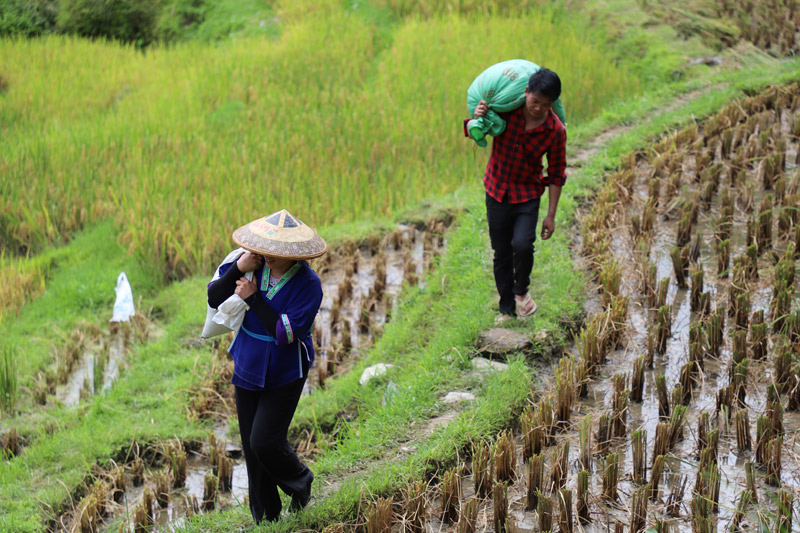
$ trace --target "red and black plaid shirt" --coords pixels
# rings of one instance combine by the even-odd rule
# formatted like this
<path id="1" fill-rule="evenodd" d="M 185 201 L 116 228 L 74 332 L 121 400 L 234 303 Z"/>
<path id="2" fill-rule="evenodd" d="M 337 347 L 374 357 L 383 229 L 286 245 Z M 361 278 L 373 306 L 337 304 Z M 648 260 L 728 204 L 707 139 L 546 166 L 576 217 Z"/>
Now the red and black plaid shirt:
<path id="1" fill-rule="evenodd" d="M 546 187 L 551 184 L 563 186 L 566 180 L 566 130 L 551 108 L 544 123 L 531 130 L 526 130 L 522 106 L 516 110 L 499 115 L 508 122 L 505 131 L 493 139 L 491 154 L 484 177 L 484 184 L 487 193 L 497 201 L 506 201 L 510 203 L 520 203 L 541 197 Z M 542 157 L 546 155 L 548 163 L 547 176 L 543 175 Z M 467 126 L 468 119 L 464 121 L 464 135 L 469 136 Z"/>

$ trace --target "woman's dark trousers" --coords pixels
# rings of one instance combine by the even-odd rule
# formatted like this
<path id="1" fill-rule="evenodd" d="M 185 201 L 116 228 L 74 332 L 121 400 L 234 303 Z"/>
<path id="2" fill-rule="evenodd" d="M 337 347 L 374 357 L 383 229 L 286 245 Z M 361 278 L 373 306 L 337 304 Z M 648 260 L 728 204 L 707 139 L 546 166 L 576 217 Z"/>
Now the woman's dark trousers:
<path id="1" fill-rule="evenodd" d="M 307 489 L 314 477 L 309 468 L 301 462 L 287 440 L 288 429 L 303 389 L 305 377 L 286 385 L 259 391 L 250 391 L 236 386 L 236 402 L 242 442 L 248 473 L 250 509 L 256 523 L 279 519 L 282 506 L 278 487 L 287 494 L 294 495 Z"/>
<path id="2" fill-rule="evenodd" d="M 486 194 L 487 215 L 491 245 L 494 251 L 494 274 L 497 290 L 500 296 L 499 308 L 501 313 L 509 315 L 516 315 L 515 295 L 523 295 L 527 293 L 530 282 L 530 275 L 534 261 L 534 246 L 540 199 L 519 203 L 499 202 Z"/>

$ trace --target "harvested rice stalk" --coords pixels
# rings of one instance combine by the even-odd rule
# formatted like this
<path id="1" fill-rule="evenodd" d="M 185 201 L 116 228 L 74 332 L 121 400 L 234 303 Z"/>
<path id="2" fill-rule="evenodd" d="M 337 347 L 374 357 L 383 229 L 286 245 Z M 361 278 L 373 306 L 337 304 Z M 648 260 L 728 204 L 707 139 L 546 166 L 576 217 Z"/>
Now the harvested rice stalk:
<path id="1" fill-rule="evenodd" d="M 732 364 L 731 369 L 737 364 L 743 361 L 747 356 L 747 331 L 744 329 L 738 329 L 733 332 L 733 343 L 731 363 Z"/>
<path id="2" fill-rule="evenodd" d="M 543 436 L 540 427 L 538 436 L 534 436 L 534 431 L 537 427 L 536 423 L 534 410 L 527 406 L 521 415 L 522 437 L 522 456 L 523 460 L 528 460 L 531 456 L 540 452 L 541 450 Z"/>
<path id="3" fill-rule="evenodd" d="M 494 448 L 494 453 L 495 479 L 498 481 L 508 481 L 512 480 L 516 466 L 516 448 L 513 437 L 510 431 L 506 430 L 501 433 L 496 442 Z"/>
<path id="4" fill-rule="evenodd" d="M 579 444 L 580 448 L 579 465 L 582 470 L 591 470 L 592 445 L 591 444 L 591 415 L 587 414 L 581 421 L 578 426 L 579 436 Z"/>
<path id="5" fill-rule="evenodd" d="M 202 507 L 203 511 L 210 511 L 215 509 L 216 503 L 218 484 L 218 478 L 212 473 L 210 472 L 206 474 L 204 481 L 204 489 Z"/>
<path id="6" fill-rule="evenodd" d="M 698 533 L 713 533 L 713 528 L 710 515 L 712 505 L 704 495 L 696 493 L 691 502 L 691 507 L 692 515 L 691 519 L 692 531 Z"/>
<path id="7" fill-rule="evenodd" d="M 746 403 L 747 377 L 748 375 L 749 359 L 745 359 L 735 365 L 732 378 L 733 396 L 735 400 L 737 407 L 744 407 Z"/>
<path id="8" fill-rule="evenodd" d="M 706 329 L 707 333 L 708 353 L 714 357 L 719 358 L 720 354 L 720 350 L 723 343 L 724 325 L 725 317 L 724 312 L 721 308 L 717 307 L 712 314 L 709 315 Z"/>
<path id="9" fill-rule="evenodd" d="M 672 448 L 677 442 L 683 438 L 683 427 L 686 419 L 687 407 L 683 405 L 675 405 L 671 414 L 669 422 L 669 447 Z"/>
<path id="10" fill-rule="evenodd" d="M 588 499 L 589 473 L 587 470 L 582 470 L 578 473 L 577 484 L 577 508 L 578 518 L 581 523 L 587 523 L 591 521 Z"/>
<path id="11" fill-rule="evenodd" d="M 773 376 L 776 392 L 786 393 L 790 392 L 794 381 L 792 374 L 792 356 L 793 350 L 790 344 L 784 340 L 779 345 L 773 361 Z"/>
<path id="12" fill-rule="evenodd" d="M 489 465 L 490 455 L 490 450 L 483 442 L 479 442 L 473 452 L 473 476 L 475 493 L 480 497 L 486 498 L 490 493 L 492 482 L 492 472 Z"/>
<path id="13" fill-rule="evenodd" d="M 647 507 L 647 503 L 649 491 L 648 485 L 637 488 L 633 495 L 631 511 L 630 528 L 630 533 L 640 533 L 644 531 L 646 527 Z"/>
<path id="14" fill-rule="evenodd" d="M 456 467 L 447 471 L 444 475 L 442 487 L 441 504 L 441 513 L 442 521 L 448 523 L 456 522 L 458 519 L 458 506 L 461 495 L 461 471 L 460 467 Z"/>
<path id="15" fill-rule="evenodd" d="M 783 533 L 790 533 L 792 528 L 792 519 L 793 513 L 792 509 L 793 505 L 793 497 L 792 493 L 782 488 L 778 493 L 779 500 L 778 511 L 778 516 L 776 522 L 776 531 Z"/>
<path id="16" fill-rule="evenodd" d="M 631 375 L 630 400 L 641 404 L 643 394 L 644 382 L 644 372 L 646 365 L 645 357 L 641 356 L 634 361 L 633 370 Z"/>
<path id="17" fill-rule="evenodd" d="M 705 410 L 699 414 L 697 428 L 697 444 L 696 448 L 698 457 L 704 448 L 706 448 L 708 444 L 708 434 L 710 431 L 709 415 Z"/>
<path id="18" fill-rule="evenodd" d="M 659 485 L 661 476 L 663 471 L 664 455 L 659 455 L 655 457 L 651 471 L 651 476 L 649 484 L 649 498 L 655 501 L 659 501 Z"/>
<path id="19" fill-rule="evenodd" d="M 689 262 L 688 261 L 688 248 L 684 246 L 682 247 L 673 247 L 670 256 L 672 261 L 676 282 L 680 289 L 687 289 L 686 279 L 688 275 Z"/>
<path id="20" fill-rule="evenodd" d="M 425 500 L 426 484 L 422 482 L 413 482 L 407 489 L 403 490 L 404 525 L 409 533 L 423 533 L 425 529 L 424 527 L 425 521 Z"/>
<path id="21" fill-rule="evenodd" d="M 132 479 L 133 485 L 138 487 L 142 485 L 144 481 L 144 464 L 140 456 L 136 455 L 133 460 L 131 467 L 132 475 Z"/>
<path id="22" fill-rule="evenodd" d="M 781 480 L 780 482 L 782 463 L 782 451 L 783 439 L 780 435 L 768 441 L 766 448 L 766 477 L 765 479 L 768 484 L 775 486 L 780 486 Z"/>
<path id="23" fill-rule="evenodd" d="M 613 376 L 614 390 L 614 394 L 612 402 L 613 435 L 616 437 L 622 437 L 626 436 L 629 391 L 625 389 L 626 375 L 618 373 Z"/>
<path id="24" fill-rule="evenodd" d="M 671 281 L 669 277 L 660 279 L 658 283 L 656 307 L 656 309 L 666 305 L 666 303 L 669 287 L 670 281 Z"/>
<path id="25" fill-rule="evenodd" d="M 750 291 L 746 290 L 740 293 L 737 297 L 736 306 L 735 324 L 738 329 L 743 330 L 747 330 L 748 328 L 749 317 L 751 308 L 751 302 Z"/>
<path id="26" fill-rule="evenodd" d="M 392 519 L 392 498 L 388 499 L 381 497 L 373 504 L 370 504 L 366 513 L 366 529 L 368 533 L 391 533 Z"/>
<path id="27" fill-rule="evenodd" d="M 611 501 L 616 501 L 618 498 L 618 494 L 617 489 L 619 477 L 619 453 L 610 453 L 604 458 L 604 462 L 602 478 L 602 491 L 603 497 Z"/>
<path id="28" fill-rule="evenodd" d="M 680 384 L 683 394 L 676 397 L 675 392 L 673 396 L 674 403 L 679 403 L 683 406 L 688 406 L 691 402 L 694 388 L 697 384 L 697 372 L 698 374 L 697 364 L 691 360 L 681 366 L 680 379 Z"/>
<path id="29" fill-rule="evenodd" d="M 543 487 L 542 484 L 543 480 L 544 458 L 541 453 L 532 456 L 528 462 L 528 476 L 527 499 L 526 510 L 532 510 L 536 508 L 538 504 L 538 495 Z"/>
<path id="30" fill-rule="evenodd" d="M 737 410 L 735 417 L 736 422 L 737 444 L 737 448 L 741 451 L 751 450 L 752 442 L 749 425 L 749 412 L 747 408 Z"/>
<path id="31" fill-rule="evenodd" d="M 543 533 L 552 531 L 553 516 L 552 515 L 552 503 L 550 499 L 540 492 L 537 496 L 538 504 L 539 526 L 539 531 Z"/>
<path id="32" fill-rule="evenodd" d="M 752 493 L 745 489 L 739 496 L 732 521 L 730 530 L 733 532 L 737 532 L 741 531 L 741 522 L 745 516 L 746 509 L 752 501 Z"/>
<path id="33" fill-rule="evenodd" d="M 562 357 L 559 361 L 556 373 L 556 415 L 559 426 L 564 427 L 568 424 L 571 413 L 573 403 L 575 399 L 575 388 L 573 384 L 574 368 L 574 358 L 570 357 Z"/>
<path id="34" fill-rule="evenodd" d="M 555 411 L 553 407 L 553 396 L 546 396 L 540 400 L 537 411 L 539 418 L 539 424 L 543 429 L 545 439 L 544 443 L 546 447 L 552 445 L 552 444 L 557 426 L 555 416 Z"/>
<path id="35" fill-rule="evenodd" d="M 656 376 L 656 388 L 659 407 L 659 416 L 662 418 L 668 418 L 670 415 L 670 405 L 667 388 L 665 374 L 660 374 Z"/>
<path id="36" fill-rule="evenodd" d="M 758 234 L 757 239 L 759 254 L 772 247 L 772 223 L 773 219 L 772 215 L 773 195 L 767 194 L 759 205 L 758 224 Z"/>
<path id="37" fill-rule="evenodd" d="M 700 303 L 700 296 L 703 291 L 703 282 L 704 272 L 702 266 L 696 266 L 691 269 L 691 279 L 690 306 L 690 310 L 694 312 L 698 311 Z"/>
<path id="38" fill-rule="evenodd" d="M 699 321 L 690 321 L 689 340 L 689 359 L 697 369 L 703 369 L 705 368 L 703 353 L 704 339 L 702 323 Z"/>
<path id="39" fill-rule="evenodd" d="M 559 495 L 558 502 L 559 500 L 559 531 L 562 533 L 573 533 L 572 495 L 572 490 L 561 489 Z"/>
<path id="40" fill-rule="evenodd" d="M 750 325 L 750 352 L 754 360 L 761 360 L 766 356 L 767 344 L 767 325 L 764 321 L 764 310 L 758 310 L 753 313 Z"/>
<path id="41" fill-rule="evenodd" d="M 644 484 L 646 481 L 645 475 L 647 455 L 646 448 L 647 435 L 646 431 L 641 427 L 631 433 L 632 457 L 633 457 L 632 476 L 634 483 Z"/>
<path id="42" fill-rule="evenodd" d="M 723 240 L 718 241 L 716 246 L 718 263 L 717 261 L 717 275 L 721 278 L 728 278 L 728 271 L 730 263 L 730 239 L 728 238 Z"/>
<path id="43" fill-rule="evenodd" d="M 607 413 L 600 414 L 598 429 L 596 437 L 598 452 L 601 454 L 605 454 L 609 447 L 613 432 L 613 418 Z"/>
<path id="44" fill-rule="evenodd" d="M 765 467 L 768 456 L 767 446 L 769 441 L 772 437 L 772 426 L 771 421 L 768 417 L 762 416 L 757 419 L 756 438 L 756 451 L 755 455 L 756 463 Z"/>
<path id="45" fill-rule="evenodd" d="M 687 480 L 686 476 L 679 475 L 674 477 L 671 486 L 669 495 L 666 504 L 666 511 L 669 516 L 679 516 L 680 512 L 680 507 L 683 501 Z"/>
<path id="46" fill-rule="evenodd" d="M 476 529 L 477 523 L 478 502 L 474 497 L 466 502 L 462 507 L 458 527 L 458 533 L 474 533 Z"/>
<path id="47" fill-rule="evenodd" d="M 666 351 L 667 342 L 671 334 L 671 309 L 667 304 L 658 309 L 657 316 L 657 340 L 656 349 L 658 353 L 664 354 Z"/>
<path id="48" fill-rule="evenodd" d="M 161 508 L 166 508 L 169 504 L 170 495 L 169 497 L 170 481 L 168 473 L 160 472 L 155 475 L 155 497 L 156 501 Z"/>
<path id="49" fill-rule="evenodd" d="M 556 492 L 565 486 L 568 470 L 567 463 L 569 455 L 569 440 L 564 440 L 564 442 L 553 451 L 551 462 L 550 477 L 550 482 L 549 486 L 550 492 Z"/>

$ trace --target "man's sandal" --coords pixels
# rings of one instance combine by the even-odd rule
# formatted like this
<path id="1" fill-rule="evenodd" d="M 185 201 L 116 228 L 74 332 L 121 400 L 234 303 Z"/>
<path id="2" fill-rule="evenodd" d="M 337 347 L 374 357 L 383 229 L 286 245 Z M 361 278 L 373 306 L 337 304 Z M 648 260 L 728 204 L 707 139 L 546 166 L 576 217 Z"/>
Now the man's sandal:
<path id="1" fill-rule="evenodd" d="M 526 318 L 533 315 L 537 311 L 538 307 L 534 300 L 530 297 L 529 293 L 526 293 L 525 298 L 521 301 L 517 301 L 517 311 L 520 318 Z"/>

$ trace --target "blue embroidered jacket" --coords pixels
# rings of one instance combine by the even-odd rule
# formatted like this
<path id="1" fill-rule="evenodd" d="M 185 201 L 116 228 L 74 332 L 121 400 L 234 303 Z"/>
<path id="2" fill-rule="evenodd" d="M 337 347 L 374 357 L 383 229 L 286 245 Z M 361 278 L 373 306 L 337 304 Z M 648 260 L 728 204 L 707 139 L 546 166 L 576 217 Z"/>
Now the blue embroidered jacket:
<path id="1" fill-rule="evenodd" d="M 262 280 L 269 270 L 259 269 L 254 273 L 261 297 L 280 316 L 274 338 L 270 335 L 253 310 L 248 310 L 245 314 L 244 321 L 228 351 L 232 357 L 235 365 L 232 384 L 250 390 L 260 390 L 285 385 L 303 376 L 302 357 L 306 358 L 309 368 L 315 357 L 311 334 L 313 323 L 322 301 L 322 290 L 319 276 L 303 261 L 298 261 L 296 271 L 283 285 L 269 292 Z M 220 276 L 224 275 L 233 263 L 229 263 L 220 267 Z"/>

